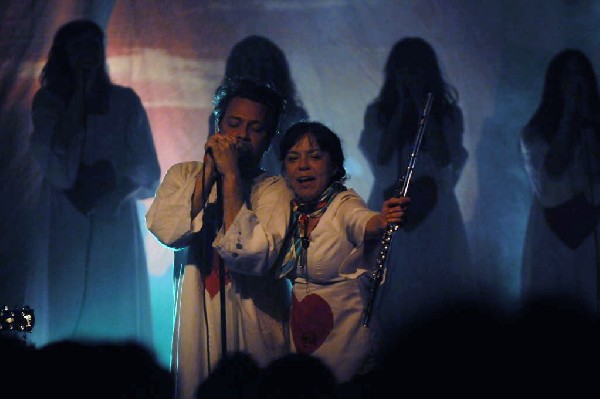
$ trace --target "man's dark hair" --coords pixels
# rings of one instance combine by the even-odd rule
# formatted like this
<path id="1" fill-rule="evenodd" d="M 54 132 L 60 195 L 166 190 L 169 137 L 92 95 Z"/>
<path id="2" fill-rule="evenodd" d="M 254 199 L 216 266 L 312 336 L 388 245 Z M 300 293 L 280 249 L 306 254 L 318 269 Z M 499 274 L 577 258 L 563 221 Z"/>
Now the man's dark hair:
<path id="1" fill-rule="evenodd" d="M 270 111 L 271 122 L 268 133 L 270 139 L 278 133 L 280 121 L 285 110 L 285 101 L 281 95 L 270 85 L 257 82 L 252 80 L 239 78 L 228 78 L 219 87 L 216 92 L 213 99 L 215 122 L 218 131 L 223 116 L 231 100 L 236 97 L 248 99 L 265 105 Z"/>

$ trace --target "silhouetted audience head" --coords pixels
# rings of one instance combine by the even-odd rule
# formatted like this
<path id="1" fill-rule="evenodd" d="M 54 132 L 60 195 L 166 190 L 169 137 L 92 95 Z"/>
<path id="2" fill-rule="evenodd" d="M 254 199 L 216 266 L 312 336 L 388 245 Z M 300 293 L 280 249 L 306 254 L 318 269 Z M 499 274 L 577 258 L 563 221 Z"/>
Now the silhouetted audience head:
<path id="1" fill-rule="evenodd" d="M 260 377 L 261 369 L 251 355 L 243 352 L 237 352 L 221 358 L 213 372 L 200 385 L 195 396 L 199 399 L 222 398 L 236 398 L 245 399 L 258 398 L 256 395 L 257 383 Z"/>
<path id="2" fill-rule="evenodd" d="M 320 399 L 337 397 L 337 385 L 335 376 L 322 360 L 306 354 L 291 353 L 273 361 L 264 368 L 260 368 L 252 356 L 243 352 L 236 352 L 221 359 L 206 380 L 201 383 L 196 393 L 197 399 L 224 398 L 255 399 L 283 398 L 288 399 L 313 398 Z"/>
<path id="3" fill-rule="evenodd" d="M 37 350 L 32 379 L 36 382 L 32 388 L 40 396 L 67 398 L 95 397 L 102 398 L 152 398 L 171 399 L 174 388 L 174 382 L 171 374 L 158 364 L 153 354 L 145 348 L 135 343 L 91 343 L 71 341 L 63 341 L 50 344 Z"/>
<path id="4" fill-rule="evenodd" d="M 35 374 L 32 373 L 32 369 L 36 363 L 36 356 L 35 347 L 27 343 L 26 338 L 26 333 L 2 330 L 0 333 L 0 375 L 3 382 L 0 388 L 0 397 L 4 398 L 31 397 L 27 396 L 35 382 Z"/>
<path id="5" fill-rule="evenodd" d="M 257 393 L 257 397 L 262 399 L 277 398 L 287 399 L 314 398 L 318 399 L 331 398 L 335 398 L 337 394 L 337 385 L 335 377 L 333 373 L 324 362 L 317 358 L 306 354 L 297 353 L 293 353 L 285 356 L 272 362 L 263 369 L 258 384 Z"/>
<path id="6" fill-rule="evenodd" d="M 512 395 L 516 392 L 538 396 L 569 392 L 574 395 L 583 388 L 597 392 L 595 378 L 598 355 L 598 330 L 596 318 L 577 302 L 565 297 L 536 298 L 525 304 L 519 312 L 512 313 L 474 302 L 453 305 L 428 315 L 398 336 L 396 347 L 389 348 L 385 358 L 378 368 L 361 381 L 369 386 L 369 392 L 376 397 L 385 396 L 385 392 L 394 392 L 397 396 L 415 394 L 424 397 L 441 394 L 462 397 L 484 397 L 488 395 Z"/>

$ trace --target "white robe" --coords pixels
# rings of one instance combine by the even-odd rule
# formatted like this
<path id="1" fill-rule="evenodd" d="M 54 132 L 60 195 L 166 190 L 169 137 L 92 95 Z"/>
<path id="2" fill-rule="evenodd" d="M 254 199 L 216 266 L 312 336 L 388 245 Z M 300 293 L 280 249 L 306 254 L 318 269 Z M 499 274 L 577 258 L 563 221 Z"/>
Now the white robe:
<path id="1" fill-rule="evenodd" d="M 149 284 L 144 243 L 138 214 L 137 200 L 153 196 L 160 178 L 160 169 L 147 116 L 139 97 L 129 88 L 113 85 L 110 90 L 110 111 L 105 115 L 87 115 L 87 127 L 76 133 L 67 148 L 58 148 L 52 141 L 54 129 L 65 106 L 63 101 L 45 89 L 39 90 L 34 99 L 32 111 L 33 120 L 32 153 L 43 179 L 36 219 L 38 223 L 31 232 L 40 238 L 36 241 L 37 257 L 28 288 L 28 302 L 34 309 L 37 318 L 31 341 L 40 346 L 63 339 L 108 340 L 113 341 L 134 340 L 152 349 L 152 331 Z M 116 173 L 116 188 L 87 216 L 76 209 L 64 193 L 74 185 L 80 163 L 90 165 L 102 160 L 109 161 Z"/>
<path id="2" fill-rule="evenodd" d="M 394 233 L 391 247 L 388 252 L 386 283 L 381 291 L 379 311 L 385 321 L 385 340 L 395 340 L 399 331 L 410 326 L 419 318 L 448 304 L 452 301 L 479 299 L 480 289 L 470 252 L 466 231 L 458 201 L 454 191 L 467 158 L 467 152 L 463 145 L 463 121 L 461 109 L 455 105 L 442 119 L 441 127 L 448 149 L 450 163 L 443 168 L 438 166 L 432 155 L 423 143 L 417 156 L 408 193 L 409 198 L 415 187 L 414 183 L 421 178 L 431 179 L 437 191 L 437 201 L 427 216 L 411 231 L 402 228 Z M 370 209 L 380 209 L 383 202 L 383 189 L 400 179 L 399 171 L 406 173 L 412 142 L 404 146 L 401 155 L 396 149 L 387 165 L 379 165 L 376 161 L 376 153 L 384 128 L 379 121 L 377 109 L 373 103 L 366 109 L 360 147 L 370 161 L 374 176 L 374 185 L 368 202 Z M 411 219 L 411 209 L 419 205 L 413 197 L 413 203 L 408 207 L 406 218 Z M 424 144 L 428 133 L 426 129 L 423 139 Z"/>
<path id="3" fill-rule="evenodd" d="M 307 251 L 307 265 L 301 269 L 297 264 L 293 279 L 293 298 L 290 322 L 291 351 L 305 353 L 320 358 L 333 372 L 339 383 L 347 382 L 357 375 L 369 371 L 378 359 L 379 343 L 379 322 L 374 316 L 367 327 L 362 326 L 363 316 L 369 296 L 371 270 L 375 265 L 372 259 L 366 256 L 364 249 L 364 238 L 367 221 L 378 213 L 368 209 L 365 203 L 354 190 L 350 189 L 337 194 L 309 236 L 310 241 Z M 236 219 L 227 234 L 216 244 L 219 251 L 231 266 L 240 272 L 260 274 L 272 272 L 273 263 L 259 261 L 278 255 L 272 251 L 270 257 L 263 256 L 277 246 L 272 245 L 273 240 L 280 240 L 285 233 L 288 223 L 284 222 L 280 224 L 276 235 L 248 234 L 253 230 L 245 228 L 253 223 L 240 217 Z M 290 210 L 289 201 L 273 204 L 273 212 L 289 215 Z M 245 249 L 240 251 L 238 243 Z"/>
<path id="4" fill-rule="evenodd" d="M 195 254 L 193 242 L 195 235 L 210 234 L 209 211 L 216 200 L 216 186 L 210 194 L 207 206 L 193 220 L 190 215 L 195 176 L 202 172 L 202 164 L 198 162 L 186 162 L 175 165 L 169 169 L 160 186 L 147 214 L 147 226 L 160 242 L 175 250 L 175 262 L 176 304 L 172 354 L 172 369 L 176 374 L 177 398 L 193 398 L 198 385 L 206 379 L 222 356 L 221 331 L 220 292 L 206 289 L 200 269 L 204 269 L 209 264 L 209 260 Z M 227 352 L 243 351 L 248 353 L 263 367 L 288 352 L 287 323 L 290 298 L 290 286 L 286 280 L 278 280 L 271 276 L 255 276 L 229 271 L 230 279 L 225 287 Z M 280 177 L 267 177 L 263 174 L 254 180 L 250 196 L 235 218 L 248 217 L 252 222 L 253 233 L 265 235 L 269 227 L 287 223 L 286 215 L 273 212 L 275 202 L 290 200 L 290 194 Z M 256 261 L 273 261 L 269 259 L 261 259 L 262 253 Z M 271 241 L 274 250 L 275 241 Z"/>
<path id="5" fill-rule="evenodd" d="M 533 197 L 524 245 L 522 269 L 522 294 L 525 301 L 538 296 L 566 295 L 581 302 L 589 311 L 597 311 L 597 279 L 600 243 L 598 226 L 600 195 L 600 140 L 597 133 L 595 139 L 592 130 L 585 130 L 586 141 L 580 141 L 575 144 L 573 156 L 564 172 L 559 175 L 550 175 L 544 165 L 550 146 L 542 136 L 542 132 L 537 131 L 529 135 L 530 139 L 524 139 L 527 128 L 522 132 L 521 147 L 524 161 L 533 192 Z M 544 214 L 544 209 L 556 207 L 582 194 L 587 203 L 578 205 L 581 216 L 572 216 L 567 218 L 566 225 L 574 229 L 582 228 L 595 217 L 595 225 L 589 230 L 585 228 L 581 241 L 575 240 L 569 245 L 551 227 Z"/>

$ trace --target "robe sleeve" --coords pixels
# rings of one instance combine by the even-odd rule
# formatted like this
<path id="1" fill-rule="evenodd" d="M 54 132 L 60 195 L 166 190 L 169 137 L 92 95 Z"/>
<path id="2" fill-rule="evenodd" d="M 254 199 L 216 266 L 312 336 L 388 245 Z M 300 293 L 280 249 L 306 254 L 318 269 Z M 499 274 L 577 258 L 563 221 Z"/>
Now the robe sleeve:
<path id="1" fill-rule="evenodd" d="M 133 90 L 128 89 L 129 94 L 128 103 L 130 104 L 131 114 L 126 132 L 126 146 L 128 155 L 125 161 L 117 170 L 117 186 L 122 183 L 126 188 L 125 196 L 130 198 L 141 199 L 152 197 L 154 195 L 160 180 L 160 168 L 149 122 L 146 112 L 139 97 Z"/>
<path id="2" fill-rule="evenodd" d="M 246 205 L 242 206 L 226 233 L 222 228 L 217 236 L 213 245 L 230 269 L 243 274 L 258 275 L 269 273 L 275 265 L 282 247 L 289 220 L 291 192 L 282 177 L 271 177 L 265 179 L 252 190 L 251 199 L 251 209 Z"/>
<path id="3" fill-rule="evenodd" d="M 378 113 L 374 104 L 369 104 L 366 110 L 363 119 L 363 128 L 360 135 L 359 143 L 359 147 L 364 157 L 368 160 L 371 165 L 378 165 L 378 146 L 381 141 L 383 128 L 381 126 L 377 118 Z M 376 174 L 375 177 L 379 177 Z"/>
<path id="4" fill-rule="evenodd" d="M 522 131 L 520 144 L 526 170 L 534 193 L 542 205 L 547 208 L 557 206 L 588 190 L 590 185 L 584 167 L 584 160 L 586 156 L 585 147 L 580 142 L 575 145 L 573 157 L 563 172 L 557 175 L 549 173 L 545 166 L 545 161 L 551 145 L 542 136 L 541 132 L 533 132 L 531 127 L 527 127 Z"/>
<path id="5" fill-rule="evenodd" d="M 66 106 L 61 99 L 42 87 L 35 95 L 32 104 L 32 113 L 33 131 L 31 141 L 32 154 L 47 181 L 55 188 L 65 190 L 73 187 L 77 178 L 85 133 L 82 128 L 74 134 L 66 145 L 58 145 L 53 139 L 54 131 Z"/>
<path id="6" fill-rule="evenodd" d="M 336 216 L 340 221 L 340 225 L 343 227 L 350 242 L 357 247 L 362 246 L 365 239 L 366 225 L 371 218 L 379 213 L 368 208 L 365 202 L 352 188 L 338 195 L 342 196 L 340 206 L 336 209 L 337 214 Z"/>
<path id="7" fill-rule="evenodd" d="M 202 172 L 202 164 L 198 162 L 187 162 L 174 165 L 168 171 L 157 189 L 156 194 L 146 215 L 146 224 L 149 231 L 163 244 L 171 248 L 178 249 L 190 245 L 193 234 L 202 230 L 204 212 L 202 211 L 193 219 L 191 218 L 192 200 L 196 175 Z M 213 190 L 211 196 L 215 195 Z"/>
<path id="8" fill-rule="evenodd" d="M 379 212 L 369 209 L 363 199 L 353 189 L 349 189 L 337 195 L 341 196 L 339 206 L 336 208 L 334 218 L 339 229 L 354 248 L 344 259 L 339 266 L 339 271 L 340 275 L 350 279 L 358 278 L 366 270 L 372 267 L 375 263 L 370 263 L 369 253 L 366 252 L 367 248 L 365 245 L 365 234 L 368 221 Z"/>
<path id="9" fill-rule="evenodd" d="M 461 109 L 455 106 L 448 114 L 443 117 L 442 126 L 445 137 L 447 142 L 450 160 L 449 165 L 441 172 L 446 175 L 442 178 L 448 190 L 453 190 L 458 182 L 462 173 L 468 157 L 468 153 L 463 143 L 464 127 L 463 115 Z"/>

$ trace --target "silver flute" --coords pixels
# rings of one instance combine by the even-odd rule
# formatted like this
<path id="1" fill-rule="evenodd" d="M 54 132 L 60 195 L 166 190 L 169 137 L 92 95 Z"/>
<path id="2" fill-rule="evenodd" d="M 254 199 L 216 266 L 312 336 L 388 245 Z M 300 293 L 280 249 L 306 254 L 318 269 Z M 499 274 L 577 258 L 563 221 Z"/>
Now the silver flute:
<path id="1" fill-rule="evenodd" d="M 401 225 L 390 222 L 387 226 L 382 238 L 380 251 L 377 257 L 376 266 L 372 273 L 371 280 L 371 284 L 368 301 L 363 316 L 362 326 L 368 327 L 370 317 L 375 300 L 378 288 L 383 278 L 387 257 L 392 240 L 394 232 L 396 232 Z M 430 111 L 433 99 L 432 93 L 428 93 L 426 97 L 425 105 L 418 124 L 418 130 L 411 151 L 407 168 L 405 174 L 399 178 L 394 191 L 394 196 L 398 197 L 402 197 L 407 195 L 414 168 L 421 143 L 425 130 L 428 116 Z"/>

